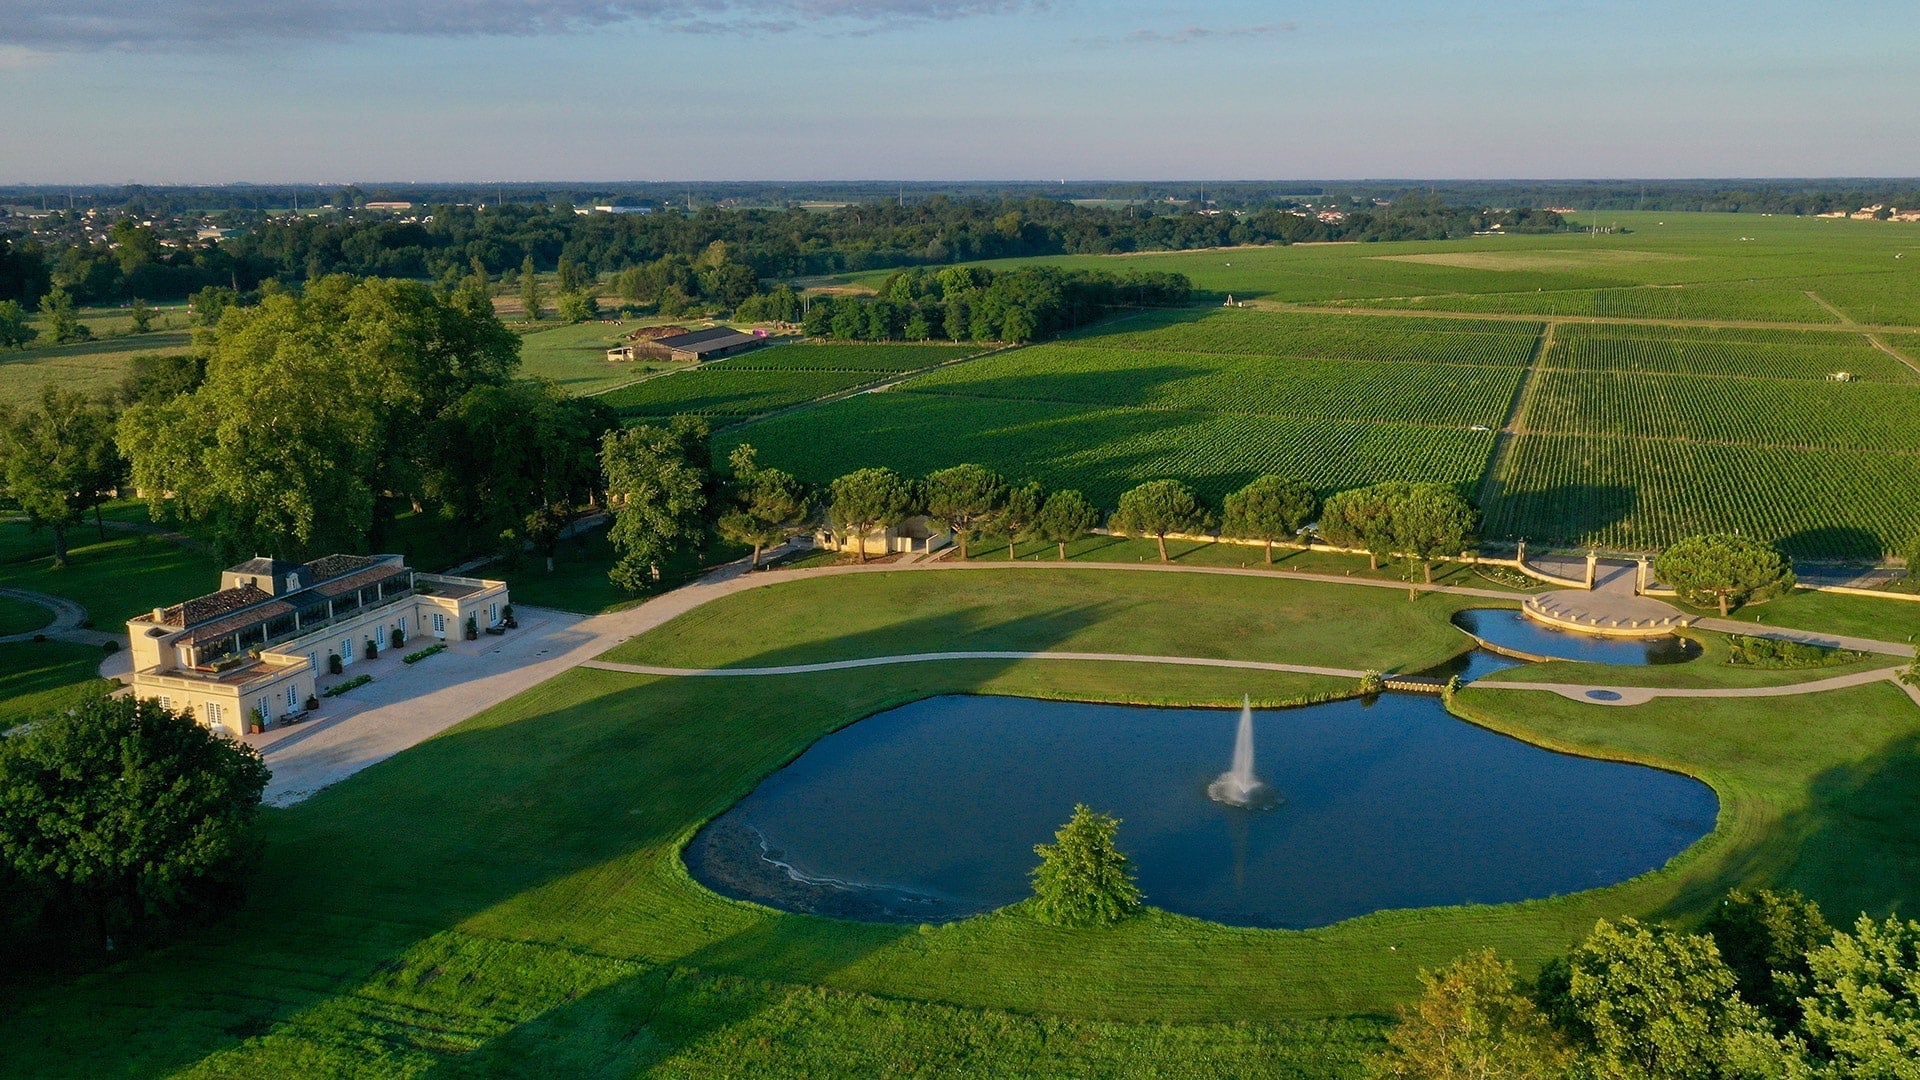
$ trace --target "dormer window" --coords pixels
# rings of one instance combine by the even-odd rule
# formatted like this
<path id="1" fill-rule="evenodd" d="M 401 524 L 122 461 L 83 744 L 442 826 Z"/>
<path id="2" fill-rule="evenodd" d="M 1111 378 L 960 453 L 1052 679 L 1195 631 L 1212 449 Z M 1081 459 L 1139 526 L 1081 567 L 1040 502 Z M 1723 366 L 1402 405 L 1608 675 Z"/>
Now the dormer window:
<path id="1" fill-rule="evenodd" d="M 289 574 L 286 578 L 285 590 L 289 593 L 297 591 L 297 575 Z"/>

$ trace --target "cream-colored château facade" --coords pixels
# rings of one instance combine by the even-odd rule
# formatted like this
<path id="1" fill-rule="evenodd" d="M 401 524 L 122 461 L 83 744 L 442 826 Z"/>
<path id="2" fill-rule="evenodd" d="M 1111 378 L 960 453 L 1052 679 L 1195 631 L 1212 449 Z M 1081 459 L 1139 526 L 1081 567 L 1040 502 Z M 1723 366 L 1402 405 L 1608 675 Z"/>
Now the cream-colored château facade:
<path id="1" fill-rule="evenodd" d="M 258 557 L 224 571 L 218 591 L 129 620 L 134 693 L 175 710 L 186 710 L 203 723 L 235 736 L 259 718 L 269 728 L 299 717 L 316 697 L 337 656 L 343 676 L 358 662 L 396 647 L 423 648 L 430 640 L 463 640 L 470 622 L 479 631 L 502 622 L 509 602 L 506 584 L 500 581 L 417 573 L 398 555 L 335 555 L 300 564 Z"/>

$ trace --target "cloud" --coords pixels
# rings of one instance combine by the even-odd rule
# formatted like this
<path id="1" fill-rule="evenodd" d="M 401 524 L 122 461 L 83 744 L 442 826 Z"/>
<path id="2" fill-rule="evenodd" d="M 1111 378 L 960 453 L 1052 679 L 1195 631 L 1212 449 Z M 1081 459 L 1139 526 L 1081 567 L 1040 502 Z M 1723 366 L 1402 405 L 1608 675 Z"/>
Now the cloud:
<path id="1" fill-rule="evenodd" d="M 1223 28 L 1214 28 L 1195 26 L 1169 32 L 1145 29 L 1137 30 L 1127 35 L 1124 40 L 1131 43 L 1180 45 L 1209 40 L 1267 37 L 1295 31 L 1298 27 L 1289 21 Z"/>
<path id="2" fill-rule="evenodd" d="M 689 33 L 776 33 L 811 28 L 844 31 L 1017 12 L 1041 6 L 1041 0 L 0 0 L 0 48 L 37 51 L 168 51 L 274 40 L 336 40 L 375 35 L 450 37 L 558 34 L 626 23 L 648 23 Z"/>

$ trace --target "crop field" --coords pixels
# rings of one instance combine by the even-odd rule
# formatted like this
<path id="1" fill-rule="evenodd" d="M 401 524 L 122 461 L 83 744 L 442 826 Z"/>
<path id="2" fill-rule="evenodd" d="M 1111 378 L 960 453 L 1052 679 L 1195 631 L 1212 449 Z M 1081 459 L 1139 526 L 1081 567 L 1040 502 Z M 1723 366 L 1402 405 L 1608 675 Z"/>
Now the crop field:
<path id="1" fill-rule="evenodd" d="M 1390 478 L 1468 484 L 1484 471 L 1496 429 L 1504 422 L 1540 328 L 1528 323 L 1464 324 L 1457 322 L 1227 311 L 1162 313 L 1116 323 L 1061 343 L 1011 351 L 918 376 L 883 394 L 867 394 L 755 424 L 731 437 L 758 446 L 767 460 L 821 483 L 857 465 L 887 464 L 915 474 L 965 459 L 1081 491 L 1109 505 L 1127 486 L 1161 476 L 1178 476 L 1215 500 L 1264 471 L 1288 472 L 1328 491 Z M 1169 340 L 1196 343 L 1192 351 L 1166 351 Z"/>
<path id="2" fill-rule="evenodd" d="M 1422 242 L 1308 245 L 1026 260 L 1065 268 L 1184 272 L 1199 290 L 1252 308 L 1154 312 L 913 379 L 891 394 L 777 419 L 747 437 L 814 480 L 869 462 L 922 470 L 971 459 L 1073 485 L 1107 502 L 1128 484 L 1159 475 L 1184 479 L 1213 499 L 1263 470 L 1293 474 L 1324 489 L 1391 478 L 1453 481 L 1483 500 L 1486 538 L 1648 550 L 1693 532 L 1735 529 L 1779 542 L 1799 558 L 1878 559 L 1920 532 L 1920 226 L 1756 215 L 1621 212 L 1573 217 L 1596 232 Z M 1344 434 L 1360 423 L 1378 428 L 1362 445 Z M 885 274 L 863 274 L 850 283 L 876 285 Z M 1185 445 L 1228 437 L 1239 445 Z"/>
<path id="3" fill-rule="evenodd" d="M 605 393 L 602 398 L 624 418 L 637 420 L 687 414 L 704 416 L 727 422 L 767 413 L 873 382 L 892 374 L 905 374 L 979 351 L 973 346 L 801 345 L 775 346 L 687 370 L 665 374 Z"/>
<path id="4" fill-rule="evenodd" d="M 1920 383 L 1920 373 L 1875 347 L 1858 333 L 1751 329 L 1691 329 L 1570 323 L 1556 327 L 1553 345 L 1542 365 L 1557 369 L 1818 380 L 1823 381 L 1834 372 L 1848 372 L 1865 381 L 1908 384 Z"/>
<path id="5" fill-rule="evenodd" d="M 1161 311 L 1148 313 L 1119 324 L 1119 333 L 1106 326 L 1074 336 L 1073 343 L 1089 347 L 1239 355 L 1520 367 L 1528 364 L 1541 324 L 1355 315 L 1336 318 L 1283 317 L 1257 312 Z"/>

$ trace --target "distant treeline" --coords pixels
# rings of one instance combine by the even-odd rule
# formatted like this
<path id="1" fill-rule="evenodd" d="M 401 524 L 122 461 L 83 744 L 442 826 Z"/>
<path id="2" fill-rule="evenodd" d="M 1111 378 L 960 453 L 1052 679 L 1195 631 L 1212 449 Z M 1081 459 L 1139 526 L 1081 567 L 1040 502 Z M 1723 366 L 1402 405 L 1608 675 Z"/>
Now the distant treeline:
<path id="1" fill-rule="evenodd" d="M 231 213 L 241 222 L 248 214 L 325 207 L 350 209 L 381 201 L 409 201 L 419 208 L 447 204 L 501 205 L 642 206 L 678 212 L 716 207 L 795 207 L 803 205 L 922 203 L 937 197 L 970 202 L 1096 200 L 1245 210 L 1312 205 L 1331 206 L 1432 197 L 1455 206 L 1534 207 L 1805 213 L 1875 204 L 1920 205 L 1920 178 L 1781 178 L 1545 180 L 1278 180 L 1221 182 L 1204 180 L 1007 182 L 931 181 L 912 182 L 852 181 L 777 182 L 709 181 L 686 183 L 610 182 L 453 183 L 433 184 L 158 186 L 142 185 L 0 186 L 0 204 L 26 209 L 127 210 L 156 215 Z"/>
<path id="2" fill-rule="evenodd" d="M 1125 305 L 1167 306 L 1188 303 L 1193 288 L 1185 275 L 1148 272 L 1121 275 L 1040 267 L 994 271 L 978 267 L 950 267 L 934 272 L 918 267 L 890 275 L 875 297 L 846 295 L 813 302 L 800 319 L 807 336 L 848 340 L 881 340 L 1030 341 L 1087 323 L 1113 308 Z M 756 304 L 771 306 L 779 293 L 742 305 L 743 316 Z"/>
<path id="3" fill-rule="evenodd" d="M 1453 206 L 1428 195 L 1326 215 L 1295 209 L 1265 209 L 1240 213 L 1146 206 L 1084 206 L 1056 199 L 958 200 L 937 196 L 917 203 L 852 205 L 830 210 L 710 208 L 691 213 L 577 215 L 568 205 L 434 206 L 418 220 L 344 212 L 265 220 L 228 239 L 165 246 L 157 229 L 122 218 L 105 238 L 80 232 L 55 251 L 18 236 L 0 247 L 0 297 L 31 303 L 52 283 L 63 287 L 81 302 L 184 297 L 209 284 L 249 290 L 270 279 L 289 285 L 337 274 L 438 280 L 449 287 L 477 273 L 499 280 L 519 272 L 528 258 L 539 272 L 568 267 L 594 275 L 637 272 L 671 280 L 635 281 L 628 291 L 639 299 L 671 287 L 688 296 L 719 296 L 731 307 L 767 280 L 891 267 L 1064 254 L 1097 254 L 1329 240 L 1418 240 L 1463 236 L 1498 225 L 1507 232 L 1554 231 L 1567 227 L 1555 213 Z M 52 236 L 61 223 L 39 219 L 35 227 Z"/>

